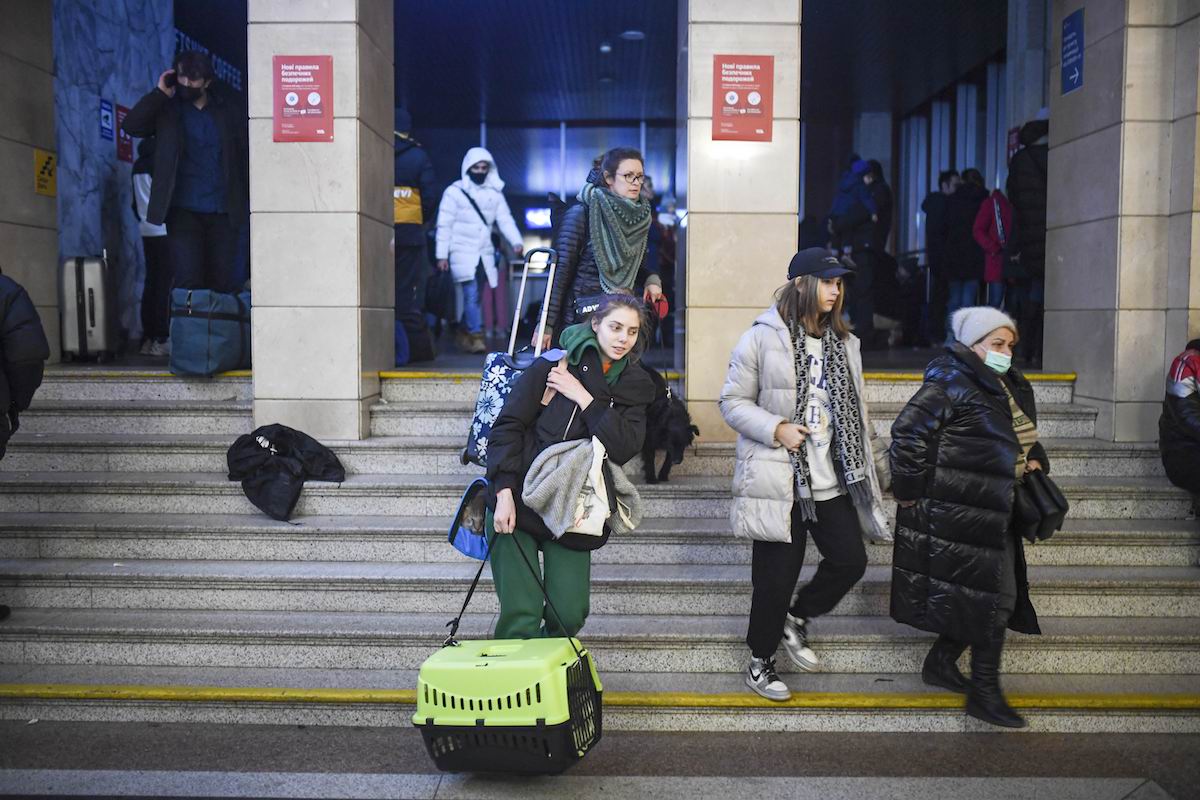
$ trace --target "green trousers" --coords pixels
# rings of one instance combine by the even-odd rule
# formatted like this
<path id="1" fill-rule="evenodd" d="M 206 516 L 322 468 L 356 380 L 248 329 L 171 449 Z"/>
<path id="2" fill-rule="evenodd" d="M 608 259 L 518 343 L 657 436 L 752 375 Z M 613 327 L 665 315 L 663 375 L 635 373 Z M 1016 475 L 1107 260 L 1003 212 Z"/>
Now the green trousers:
<path id="1" fill-rule="evenodd" d="M 500 612 L 494 634 L 497 639 L 515 639 L 575 636 L 583 626 L 589 611 L 590 565 L 591 552 L 571 550 L 553 541 L 541 541 L 518 529 L 511 534 L 496 534 L 492 514 L 489 510 L 486 517 L 486 532 L 489 540 L 491 568 L 496 591 L 500 604 Z M 554 611 L 546 605 L 542 591 L 538 585 L 538 578 L 543 580 Z M 544 562 L 544 572 L 538 561 L 539 548 Z M 536 580 L 530 566 L 539 574 Z"/>

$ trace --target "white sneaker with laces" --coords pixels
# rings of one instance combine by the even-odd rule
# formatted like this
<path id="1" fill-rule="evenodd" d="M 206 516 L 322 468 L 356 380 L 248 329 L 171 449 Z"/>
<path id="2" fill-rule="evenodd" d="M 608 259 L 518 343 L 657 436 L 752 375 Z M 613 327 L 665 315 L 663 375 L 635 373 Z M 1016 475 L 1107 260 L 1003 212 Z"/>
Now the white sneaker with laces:
<path id="1" fill-rule="evenodd" d="M 791 661 L 800 669 L 807 672 L 813 672 L 819 669 L 820 663 L 819 659 L 813 650 L 808 646 L 807 625 L 807 620 L 795 618 L 790 612 L 786 617 L 783 634 L 783 645 Z"/>
<path id="2" fill-rule="evenodd" d="M 745 682 L 750 689 L 765 698 L 774 701 L 788 701 L 791 697 L 791 692 L 787 685 L 781 680 L 776 671 L 774 658 L 764 659 L 752 657 L 746 669 Z"/>

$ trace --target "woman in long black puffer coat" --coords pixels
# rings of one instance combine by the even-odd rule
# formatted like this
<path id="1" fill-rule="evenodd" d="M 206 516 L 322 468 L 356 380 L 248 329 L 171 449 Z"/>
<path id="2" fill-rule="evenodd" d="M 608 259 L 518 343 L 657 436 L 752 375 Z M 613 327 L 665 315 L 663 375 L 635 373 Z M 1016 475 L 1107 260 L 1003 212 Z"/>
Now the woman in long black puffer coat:
<path id="1" fill-rule="evenodd" d="M 894 548 L 891 614 L 897 621 L 939 634 L 923 665 L 924 682 L 968 694 L 966 713 L 995 725 L 1024 728 L 1025 721 L 1006 703 L 999 684 L 999 666 L 1007 627 L 1028 634 L 1040 633 L 1036 612 L 1031 604 L 1022 542 L 1010 526 L 1016 486 L 1025 472 L 1050 466 L 1044 449 L 1037 441 L 1035 401 L 1031 385 L 1010 362 L 1018 328 L 1005 313 L 985 306 L 960 309 L 951 320 L 956 342 L 927 366 L 924 383 L 893 424 L 890 457 L 893 493 L 899 504 Z M 971 679 L 969 684 L 955 664 L 966 648 L 971 647 Z"/>

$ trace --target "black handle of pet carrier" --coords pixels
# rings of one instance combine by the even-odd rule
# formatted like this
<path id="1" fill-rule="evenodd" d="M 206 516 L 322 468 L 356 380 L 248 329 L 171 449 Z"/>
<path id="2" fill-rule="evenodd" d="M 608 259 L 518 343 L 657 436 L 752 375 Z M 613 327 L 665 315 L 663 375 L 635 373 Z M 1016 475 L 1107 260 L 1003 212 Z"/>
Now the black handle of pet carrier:
<path id="1" fill-rule="evenodd" d="M 477 587 L 484 568 L 490 558 L 492 550 L 505 534 L 496 534 L 489 545 L 488 557 L 482 561 L 478 570 L 469 588 L 458 616 L 446 625 L 452 629 L 444 641 L 442 646 L 457 646 L 456 635 L 462 619 Z M 560 629 L 564 627 L 561 616 L 557 611 L 549 597 L 546 588 L 523 549 L 513 536 L 509 536 L 517 549 L 535 581 L 541 590 L 548 606 L 556 618 Z M 578 658 L 583 659 L 583 654 L 575 643 L 574 637 L 568 636 L 569 641 Z"/>

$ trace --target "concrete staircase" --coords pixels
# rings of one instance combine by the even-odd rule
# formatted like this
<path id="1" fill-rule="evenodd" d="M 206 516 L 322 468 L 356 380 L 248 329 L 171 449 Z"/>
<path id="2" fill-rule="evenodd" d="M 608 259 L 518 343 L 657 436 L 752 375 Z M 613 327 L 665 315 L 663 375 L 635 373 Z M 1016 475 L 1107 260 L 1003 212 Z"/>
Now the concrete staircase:
<path id="1" fill-rule="evenodd" d="M 446 522 L 471 471 L 457 462 L 478 379 L 471 376 L 388 377 L 372 418 L 373 440 L 331 443 L 350 473 L 345 484 L 307 484 L 292 525 L 260 515 L 224 473 L 226 447 L 251 425 L 249 376 L 190 382 L 153 374 L 54 369 L 0 466 L 0 601 L 14 607 L 13 618 L 0 625 L 0 716 L 13 717 L 373 724 L 405 724 L 417 667 L 442 639 L 474 570 L 445 543 Z M 731 538 L 727 518 L 732 446 L 702 443 L 673 474 L 670 484 L 643 487 L 650 519 L 635 533 L 594 554 L 592 614 L 582 636 L 602 666 L 610 726 L 669 729 L 982 730 L 960 713 L 961 699 L 923 687 L 916 675 L 930 636 L 893 623 L 887 616 L 890 546 L 868 546 L 871 565 L 863 582 L 813 632 L 824 672 L 788 678 L 798 697 L 783 708 L 758 700 L 740 685 L 749 594 L 749 547 Z M 1027 548 L 1035 603 L 1043 619 L 1044 637 L 1013 636 L 1006 654 L 1007 687 L 1038 730 L 1200 731 L 1200 536 L 1186 496 L 1165 482 L 1154 444 L 1116 445 L 1095 439 L 1095 410 L 1074 404 L 1069 377 L 1035 381 L 1053 472 L 1074 506 L 1066 528 L 1049 541 Z M 874 418 L 883 433 L 918 381 L 879 374 L 867 384 Z M 497 608 L 487 580 L 464 623 L 464 636 L 486 636 Z"/>

